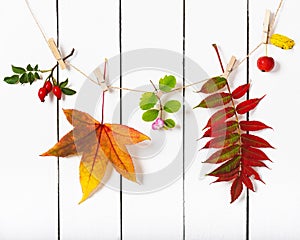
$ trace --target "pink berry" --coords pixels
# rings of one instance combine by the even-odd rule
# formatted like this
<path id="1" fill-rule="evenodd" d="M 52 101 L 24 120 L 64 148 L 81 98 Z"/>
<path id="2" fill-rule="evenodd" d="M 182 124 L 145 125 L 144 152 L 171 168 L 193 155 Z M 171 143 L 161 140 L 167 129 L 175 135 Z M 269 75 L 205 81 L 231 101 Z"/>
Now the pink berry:
<path id="1" fill-rule="evenodd" d="M 164 125 L 164 123 L 163 119 L 159 118 L 158 117 L 154 123 L 153 121 L 152 128 L 153 130 L 157 130 L 161 129 Z"/>

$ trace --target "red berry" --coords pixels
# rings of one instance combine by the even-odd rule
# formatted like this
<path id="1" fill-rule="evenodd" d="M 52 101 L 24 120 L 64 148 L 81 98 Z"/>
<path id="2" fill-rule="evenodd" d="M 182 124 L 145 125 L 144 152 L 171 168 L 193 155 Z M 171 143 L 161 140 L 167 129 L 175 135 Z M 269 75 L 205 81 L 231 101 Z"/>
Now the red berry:
<path id="1" fill-rule="evenodd" d="M 58 100 L 60 100 L 62 95 L 62 92 L 59 86 L 54 86 L 52 90 L 53 94 L 57 97 Z"/>
<path id="2" fill-rule="evenodd" d="M 52 84 L 49 80 L 45 82 L 44 87 L 44 89 L 45 87 L 47 91 L 47 95 L 50 91 L 51 93 L 52 88 Z"/>
<path id="3" fill-rule="evenodd" d="M 275 62 L 273 58 L 272 57 L 264 56 L 262 57 L 260 57 L 257 61 L 257 67 L 263 72 L 267 72 L 271 71 L 274 67 L 275 66 Z"/>
<path id="4" fill-rule="evenodd" d="M 39 99 L 40 97 L 41 102 L 44 102 L 45 101 L 45 97 L 47 94 L 47 89 L 43 87 L 39 89 L 38 94 Z"/>

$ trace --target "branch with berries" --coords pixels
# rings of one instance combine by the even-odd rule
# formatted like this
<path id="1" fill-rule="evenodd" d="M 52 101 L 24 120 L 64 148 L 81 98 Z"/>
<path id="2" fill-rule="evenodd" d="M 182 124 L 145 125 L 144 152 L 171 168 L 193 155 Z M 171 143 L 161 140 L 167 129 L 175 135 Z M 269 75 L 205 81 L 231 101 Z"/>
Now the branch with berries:
<path id="1" fill-rule="evenodd" d="M 46 77 L 42 87 L 38 90 L 38 96 L 41 102 L 44 102 L 47 95 L 52 93 L 59 100 L 61 99 L 63 94 L 66 95 L 72 95 L 76 94 L 76 91 L 67 86 L 69 82 L 68 79 L 60 83 L 57 80 L 54 76 L 55 71 L 59 65 L 58 63 L 48 70 L 41 70 L 37 64 L 33 68 L 31 64 L 28 64 L 26 68 L 16 66 L 12 65 L 13 75 L 8 77 L 4 77 L 4 81 L 9 84 L 29 84 L 31 85 L 39 80 L 43 80 L 43 75 L 48 73 L 48 76 Z M 73 48 L 70 54 L 63 58 L 64 61 L 73 55 L 75 50 Z"/>

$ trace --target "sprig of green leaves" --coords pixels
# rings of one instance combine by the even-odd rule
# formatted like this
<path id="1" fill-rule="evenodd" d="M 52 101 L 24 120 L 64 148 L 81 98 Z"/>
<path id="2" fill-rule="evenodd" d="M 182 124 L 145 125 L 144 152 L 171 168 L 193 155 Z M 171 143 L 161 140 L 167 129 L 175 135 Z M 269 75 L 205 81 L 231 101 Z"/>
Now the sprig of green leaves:
<path id="1" fill-rule="evenodd" d="M 39 69 L 38 65 L 35 65 L 35 67 L 32 67 L 29 63 L 26 68 L 19 67 L 12 65 L 12 70 L 14 74 L 13 76 L 7 77 L 4 78 L 4 81 L 9 84 L 16 84 L 20 83 L 23 84 L 30 83 L 30 85 L 35 81 L 38 79 L 42 79 L 41 78 L 39 73 L 41 72 Z"/>
<path id="2" fill-rule="evenodd" d="M 155 121 L 158 117 L 163 118 L 163 112 L 170 113 L 175 113 L 179 111 L 181 107 L 181 103 L 176 100 L 170 100 L 163 104 L 160 98 L 157 94 L 157 89 L 153 92 L 147 92 L 142 94 L 139 105 L 142 110 L 147 110 L 142 114 L 142 119 L 147 122 L 151 122 Z M 176 78 L 172 75 L 167 75 L 159 80 L 159 90 L 165 93 L 169 93 L 175 88 L 176 84 Z M 173 128 L 177 125 L 174 120 L 170 118 L 163 120 L 165 129 Z"/>

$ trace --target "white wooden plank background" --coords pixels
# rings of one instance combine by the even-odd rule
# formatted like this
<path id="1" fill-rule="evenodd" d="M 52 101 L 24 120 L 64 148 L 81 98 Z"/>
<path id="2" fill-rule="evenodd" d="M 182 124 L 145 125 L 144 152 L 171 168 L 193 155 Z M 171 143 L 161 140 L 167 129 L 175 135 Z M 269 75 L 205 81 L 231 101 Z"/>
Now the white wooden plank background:
<path id="1" fill-rule="evenodd" d="M 265 53 L 263 47 L 254 54 L 249 63 L 249 79 L 252 83 L 250 97 L 259 97 L 266 93 L 266 97 L 249 118 L 261 120 L 275 128 L 258 134 L 269 140 L 277 149 L 266 151 L 274 162 L 268 164 L 272 170 L 260 170 L 267 185 L 256 184 L 257 193 L 250 193 L 248 213 L 245 192 L 235 204 L 230 204 L 230 185 L 221 183 L 210 185 L 213 179 L 202 177 L 209 168 L 201 163 L 210 152 L 196 152 L 203 142 L 196 143 L 190 139 L 199 134 L 210 113 L 203 110 L 191 111 L 189 106 L 193 106 L 199 102 L 201 97 L 193 93 L 194 88 L 186 90 L 185 108 L 175 116 L 180 126 L 167 134 L 150 131 L 150 125 L 140 120 L 142 112 L 137 109 L 139 94 L 122 91 L 123 98 L 120 102 L 120 91 L 115 91 L 106 96 L 106 121 L 128 124 L 149 135 L 153 139 L 153 143 L 144 143 L 129 149 L 132 154 L 141 157 L 134 160 L 137 168 L 142 185 L 135 186 L 123 179 L 120 192 L 119 175 L 112 171 L 110 180 L 106 177 L 105 186 L 90 199 L 80 205 L 81 192 L 78 175 L 79 157 L 60 159 L 58 176 L 56 158 L 42 158 L 37 156 L 54 144 L 57 138 L 57 109 L 59 113 L 59 126 L 60 138 L 72 128 L 63 116 L 61 108 L 78 108 L 100 119 L 101 90 L 96 88 L 75 71 L 60 71 L 59 80 L 71 79 L 73 89 L 79 90 L 78 97 L 69 97 L 60 103 L 58 109 L 55 101 L 40 103 L 37 94 L 39 86 L 10 86 L 0 81 L 1 114 L 0 123 L 2 152 L 0 174 L 0 186 L 2 194 L 0 202 L 0 239 L 197 239 L 297 239 L 300 233 L 298 220 L 300 193 L 297 189 L 299 178 L 297 172 L 299 166 L 296 137 L 299 132 L 297 127 L 299 82 L 296 77 L 299 63 L 298 41 L 297 0 L 286 0 L 279 14 L 276 32 L 292 37 L 296 42 L 294 50 L 286 51 L 270 46 L 269 53 L 279 63 L 273 73 L 261 73 L 256 67 L 256 59 Z M 220 0 L 202 1 L 191 0 L 139 1 L 124 1 L 118 0 L 106 1 L 88 0 L 83 2 L 67 0 L 47 1 L 30 0 L 31 5 L 47 35 L 55 38 L 58 30 L 60 46 L 66 55 L 74 46 L 76 54 L 70 61 L 89 75 L 102 63 L 105 57 L 112 59 L 110 70 L 112 85 L 139 89 L 148 85 L 150 79 L 157 83 L 160 77 L 170 73 L 173 68 L 163 67 L 142 68 L 130 71 L 134 63 L 130 57 L 134 50 L 142 54 L 135 64 L 145 61 L 148 51 L 144 48 L 157 48 L 177 52 L 173 73 L 181 83 L 184 76 L 186 83 L 200 80 L 204 77 L 220 74 L 217 58 L 211 44 L 218 43 L 223 61 L 227 62 L 233 54 L 240 60 L 247 54 L 247 43 L 252 50 L 261 40 L 261 31 L 265 8 L 275 11 L 279 1 L 257 1 Z M 54 64 L 53 58 L 26 7 L 24 0 L 1 1 L 0 25 L 2 32 L 0 51 L 0 80 L 10 74 L 10 64 L 23 66 L 30 62 L 48 68 Z M 176 165 L 173 172 L 181 172 L 173 183 L 158 187 L 153 185 L 153 173 L 167 169 L 173 161 Z M 232 87 L 247 82 L 247 66 L 246 61 L 232 77 Z M 193 73 L 198 67 L 204 70 L 199 79 L 194 79 Z M 122 73 L 119 72 L 119 51 L 122 51 Z M 197 118 L 197 126 L 191 130 L 190 122 Z M 185 49 L 185 73 L 183 67 L 183 49 Z M 182 100 L 182 92 L 172 97 Z M 156 58 L 149 56 L 150 65 Z M 59 194 L 56 188 L 59 176 Z M 156 146 L 159 140 L 163 148 Z M 189 153 L 195 148 L 196 154 Z M 187 171 L 182 177 L 183 168 Z M 162 52 L 153 50 L 153 54 Z M 178 163 L 175 156 L 180 156 Z"/>

